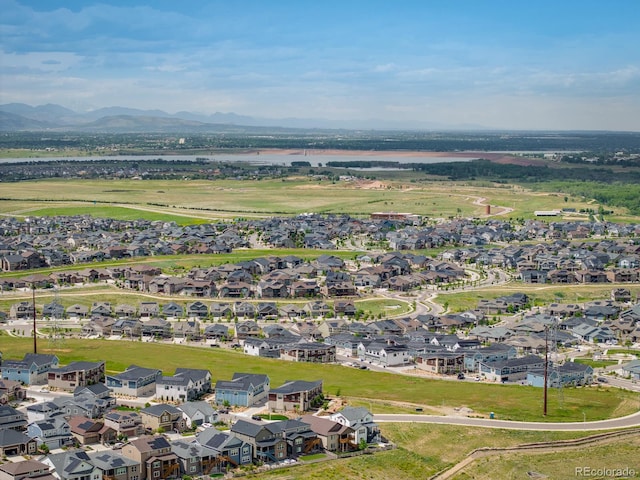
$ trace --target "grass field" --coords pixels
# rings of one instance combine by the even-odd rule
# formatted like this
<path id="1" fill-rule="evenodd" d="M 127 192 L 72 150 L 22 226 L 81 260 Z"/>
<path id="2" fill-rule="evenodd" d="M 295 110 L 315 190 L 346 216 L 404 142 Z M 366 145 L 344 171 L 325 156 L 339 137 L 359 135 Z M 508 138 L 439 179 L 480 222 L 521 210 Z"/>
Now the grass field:
<path id="1" fill-rule="evenodd" d="M 12 200 L 0 202 L 0 213 L 18 216 L 54 214 L 58 211 L 68 214 L 87 213 L 105 214 L 118 218 L 131 215 L 131 208 L 170 215 L 185 215 L 192 218 L 217 218 L 233 215 L 241 216 L 284 215 L 306 212 L 366 215 L 376 211 L 407 211 L 429 217 L 470 216 L 484 216 L 486 204 L 490 204 L 494 213 L 505 212 L 505 217 L 533 218 L 533 211 L 566 208 L 593 208 L 588 199 L 569 198 L 565 203 L 563 194 L 535 192 L 514 186 L 469 183 L 386 181 L 372 183 L 319 181 L 311 178 L 297 178 L 236 181 L 228 179 L 216 181 L 198 180 L 45 180 L 3 184 L 2 198 Z M 127 207 L 123 210 L 108 210 L 114 206 Z M 615 213 L 625 215 L 624 210 Z"/>
<path id="2" fill-rule="evenodd" d="M 334 365 L 308 364 L 250 357 L 232 351 L 175 345 L 129 341 L 85 340 L 67 339 L 63 348 L 54 351 L 46 347 L 45 341 L 39 350 L 42 353 L 56 353 L 62 364 L 84 360 L 88 361 L 105 360 L 108 372 L 121 372 L 131 364 L 162 369 L 165 374 L 173 374 L 176 367 L 208 368 L 215 379 L 230 379 L 234 372 L 264 373 L 270 376 L 272 385 L 279 385 L 290 379 L 313 380 L 323 379 L 325 395 L 385 400 L 395 402 L 414 404 L 426 408 L 444 408 L 469 407 L 479 416 L 487 416 L 491 410 L 500 419 L 543 421 L 583 421 L 583 412 L 589 420 L 602 419 L 631 413 L 640 409 L 640 395 L 607 387 L 563 388 L 562 397 L 551 391 L 549 397 L 549 413 L 545 420 L 542 416 L 542 390 L 533 387 L 435 380 L 420 377 L 362 370 Z M 22 358 L 25 352 L 33 351 L 31 338 L 11 338 L 1 335 L 0 343 L 4 358 Z"/>
<path id="3" fill-rule="evenodd" d="M 640 478 L 640 437 L 635 437 L 630 439 L 621 440 L 607 445 L 586 447 L 553 453 L 540 454 L 532 454 L 520 452 L 516 454 L 502 454 L 477 460 L 454 477 L 460 480 L 472 479 L 477 480 L 546 478 L 558 480 L 580 478 L 595 478 L 599 479 L 614 478 Z M 624 473 L 625 468 L 627 472 L 634 471 L 631 475 Z M 587 470 L 595 473 L 585 474 Z M 615 472 L 620 469 L 620 473 Z"/>

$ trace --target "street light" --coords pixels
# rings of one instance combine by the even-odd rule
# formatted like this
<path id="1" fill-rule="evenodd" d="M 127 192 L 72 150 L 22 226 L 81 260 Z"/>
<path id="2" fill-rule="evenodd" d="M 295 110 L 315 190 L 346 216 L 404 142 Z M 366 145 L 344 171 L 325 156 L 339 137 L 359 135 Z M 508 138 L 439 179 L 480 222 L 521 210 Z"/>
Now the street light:
<path id="1" fill-rule="evenodd" d="M 33 348 L 34 354 L 37 354 L 37 350 L 36 319 L 36 312 L 35 293 L 36 287 L 35 282 L 32 282 L 32 297 L 33 319 Z"/>

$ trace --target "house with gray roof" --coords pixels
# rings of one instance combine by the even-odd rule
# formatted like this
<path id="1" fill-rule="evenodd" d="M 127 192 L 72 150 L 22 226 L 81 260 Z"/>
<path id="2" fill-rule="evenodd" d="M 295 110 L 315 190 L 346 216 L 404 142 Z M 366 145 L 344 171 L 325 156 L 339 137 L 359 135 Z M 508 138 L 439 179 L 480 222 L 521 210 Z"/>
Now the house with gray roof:
<path id="1" fill-rule="evenodd" d="M 515 358 L 506 360 L 500 360 L 491 362 L 485 361 L 480 362 L 479 367 L 479 373 L 484 377 L 489 380 L 497 382 L 519 381 L 526 380 L 528 371 L 536 369 L 544 368 L 544 359 L 536 355 L 527 355 L 529 356 Z"/>
<path id="2" fill-rule="evenodd" d="M 12 407 L 8 405 L 0 405 L 0 431 L 9 429 L 13 430 L 20 431 L 24 430 L 27 425 L 27 418 L 25 414 Z"/>
<path id="3" fill-rule="evenodd" d="M 60 415 L 46 420 L 42 420 L 29 424 L 27 428 L 27 434 L 37 441 L 38 447 L 46 445 L 50 450 L 72 445 L 74 444 L 74 439 L 71 433 L 70 427 L 66 419 Z"/>
<path id="4" fill-rule="evenodd" d="M 239 438 L 234 434 L 228 431 L 221 432 L 214 428 L 207 428 L 203 431 L 196 434 L 196 441 L 201 445 L 206 446 L 216 451 L 218 456 L 213 467 L 214 471 L 224 472 L 230 467 L 241 465 L 251 464 L 253 459 L 253 450 L 251 445 Z"/>
<path id="5" fill-rule="evenodd" d="M 218 419 L 218 413 L 207 401 L 190 401 L 178 405 L 177 408 L 182 412 L 182 416 L 185 421 L 187 428 L 194 428 L 206 423 L 211 424 L 216 423 Z"/>
<path id="6" fill-rule="evenodd" d="M 313 406 L 317 407 L 322 403 L 323 397 L 323 384 L 322 380 L 313 381 L 289 380 L 279 387 L 269 391 L 268 400 L 268 407 L 270 411 L 293 411 L 302 412 L 310 410 Z"/>
<path id="7" fill-rule="evenodd" d="M 189 441 L 185 439 L 171 441 L 171 451 L 177 458 L 180 466 L 180 470 L 184 476 L 200 476 L 220 473 L 220 469 L 216 467 L 218 456 L 217 452 L 211 448 L 200 444 L 196 441 Z"/>
<path id="8" fill-rule="evenodd" d="M 105 425 L 103 421 L 94 420 L 84 416 L 71 416 L 67 420 L 72 434 L 76 441 L 83 445 L 88 445 L 101 443 L 106 444 L 115 442 L 117 432 L 112 428 Z"/>
<path id="9" fill-rule="evenodd" d="M 324 449 L 333 452 L 338 452 L 342 453 L 357 450 L 358 446 L 354 441 L 354 428 L 341 424 L 326 417 L 322 417 L 314 415 L 305 415 L 300 418 L 303 422 L 308 423 L 321 441 Z"/>
<path id="10" fill-rule="evenodd" d="M 177 456 L 172 452 L 171 445 L 165 437 L 157 435 L 153 436 L 144 435 L 125 444 L 121 451 L 124 456 L 140 463 L 141 467 L 140 472 L 140 479 L 152 480 L 155 479 L 173 479 L 180 478 L 180 467 Z"/>
<path id="11" fill-rule="evenodd" d="M 139 478 L 140 467 L 140 463 L 132 459 L 125 457 L 121 454 L 106 450 L 106 451 L 88 452 L 89 462 L 97 468 L 101 473 L 103 479 L 116 480 L 130 480 L 134 478 Z"/>
<path id="12" fill-rule="evenodd" d="M 80 387 L 103 382 L 105 375 L 105 361 L 96 362 L 78 361 L 61 367 L 50 369 L 47 376 L 47 381 L 50 388 L 65 391 L 73 391 L 78 387 Z"/>
<path id="13" fill-rule="evenodd" d="M 162 401 L 177 402 L 184 402 L 196 399 L 206 393 L 211 392 L 211 374 L 208 370 L 196 369 L 178 368 L 173 376 L 163 376 L 156 381 L 156 397 Z"/>
<path id="14" fill-rule="evenodd" d="M 8 380 L 18 381 L 28 385 L 46 384 L 49 370 L 59 367 L 59 361 L 56 355 L 27 353 L 22 360 L 5 359 L 0 366 L 0 374 L 3 379 Z"/>
<path id="15" fill-rule="evenodd" d="M 104 415 L 104 422 L 105 426 L 112 428 L 118 435 L 122 435 L 128 437 L 133 437 L 141 435 L 145 431 L 140 414 L 135 411 L 127 411 L 111 410 Z"/>
<path id="16" fill-rule="evenodd" d="M 248 407 L 267 399 L 270 388 L 270 380 L 267 375 L 261 374 L 234 373 L 232 380 L 217 380 L 215 388 L 215 402 L 219 405 L 228 404 L 234 406 L 243 406 Z"/>
<path id="17" fill-rule="evenodd" d="M 547 386 L 553 388 L 557 388 L 567 386 L 582 386 L 591 384 L 593 381 L 593 369 L 591 366 L 573 362 L 567 362 L 558 366 L 550 365 L 547 374 Z M 544 369 L 533 369 L 528 371 L 526 381 L 528 385 L 538 387 L 543 387 L 545 378 Z"/>
<path id="18" fill-rule="evenodd" d="M 182 411 L 173 405 L 163 404 L 156 404 L 144 408 L 139 411 L 142 421 L 147 430 L 156 431 L 164 431 L 168 432 L 175 431 L 183 431 L 186 427 L 186 423 L 182 416 Z"/>
<path id="19" fill-rule="evenodd" d="M 69 451 L 61 453 L 47 455 L 42 461 L 54 469 L 55 476 L 62 480 L 74 480 L 83 479 L 98 480 L 102 478 L 102 472 L 90 462 L 90 458 L 87 453 L 81 450 Z"/>
<path id="20" fill-rule="evenodd" d="M 10 429 L 0 429 L 0 455 L 5 456 L 28 455 L 34 455 L 37 451 L 37 441 L 24 433 L 23 432 Z"/>
<path id="21" fill-rule="evenodd" d="M 373 414 L 363 407 L 355 407 L 347 406 L 340 411 L 329 416 L 329 419 L 353 429 L 353 435 L 352 440 L 355 445 L 358 445 L 362 442 L 370 443 L 379 442 L 381 437 L 379 428 L 373 419 Z"/>
<path id="22" fill-rule="evenodd" d="M 55 476 L 50 473 L 50 467 L 42 462 L 33 459 L 29 459 L 18 462 L 7 462 L 0 465 L 0 479 L 5 480 L 21 480 L 35 478 L 39 480 L 58 480 Z"/>
<path id="23" fill-rule="evenodd" d="M 252 446 L 255 460 L 268 463 L 281 461 L 287 458 L 295 458 L 302 455 L 316 452 L 322 448 L 322 442 L 311 429 L 309 424 L 298 420 L 288 420 L 265 423 L 256 423 L 241 419 L 236 422 L 231 428 L 231 432 L 239 438 Z"/>
<path id="24" fill-rule="evenodd" d="M 634 360 L 627 363 L 622 366 L 622 373 L 627 377 L 633 380 L 640 380 L 640 360 Z"/>
<path id="25" fill-rule="evenodd" d="M 141 367 L 134 365 L 130 365 L 123 373 L 106 375 L 106 384 L 112 391 L 115 395 L 120 395 L 138 397 L 142 397 L 154 395 L 156 390 L 156 383 L 162 376 L 161 370 Z"/>

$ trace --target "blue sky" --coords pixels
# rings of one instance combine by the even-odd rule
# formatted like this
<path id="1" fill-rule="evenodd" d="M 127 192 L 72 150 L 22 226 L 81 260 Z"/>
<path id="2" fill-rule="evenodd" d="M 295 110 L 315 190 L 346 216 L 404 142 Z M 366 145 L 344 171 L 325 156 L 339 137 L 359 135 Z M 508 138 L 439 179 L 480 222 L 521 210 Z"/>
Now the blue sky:
<path id="1" fill-rule="evenodd" d="M 552 1 L 432 0 L 324 0 L 146 1 L 0 0 L 0 103 L 21 102 L 33 105 L 55 103 L 81 111 L 116 105 L 136 108 L 205 113 L 226 112 L 269 118 L 314 118 L 335 121 L 337 125 L 421 128 L 437 125 L 454 126 L 474 125 L 493 128 L 557 130 L 588 129 L 640 131 L 640 2 L 636 0 L 556 0 Z"/>

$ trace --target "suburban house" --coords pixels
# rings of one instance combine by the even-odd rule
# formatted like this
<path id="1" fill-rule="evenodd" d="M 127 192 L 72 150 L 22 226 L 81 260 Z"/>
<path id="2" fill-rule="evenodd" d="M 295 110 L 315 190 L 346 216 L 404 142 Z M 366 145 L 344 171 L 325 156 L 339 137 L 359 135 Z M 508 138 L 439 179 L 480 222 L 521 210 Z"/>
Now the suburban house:
<path id="1" fill-rule="evenodd" d="M 268 407 L 270 411 L 291 411 L 302 412 L 310 410 L 313 406 L 317 406 L 318 401 L 322 399 L 322 390 L 323 384 L 322 380 L 314 381 L 313 382 L 297 380 L 298 381 L 288 381 L 280 387 L 270 390 L 268 396 Z"/>
<path id="2" fill-rule="evenodd" d="M 105 425 L 102 421 L 94 420 L 84 416 L 72 416 L 67 419 L 71 433 L 77 442 L 83 445 L 99 444 L 107 444 L 115 442 L 117 433 L 114 429 Z"/>
<path id="3" fill-rule="evenodd" d="M 171 446 L 167 439 L 163 436 L 148 436 L 145 435 L 125 443 L 121 452 L 123 456 L 139 463 L 141 467 L 139 480 L 175 479 L 180 478 L 180 467 L 177 456 L 172 451 Z"/>
<path id="4" fill-rule="evenodd" d="M 36 440 L 39 447 L 45 445 L 51 450 L 68 446 L 73 445 L 74 441 L 69 425 L 65 418 L 61 416 L 56 416 L 49 419 L 37 421 L 28 425 L 27 430 L 27 435 Z"/>
<path id="5" fill-rule="evenodd" d="M 202 474 L 207 476 L 219 473 L 221 471 L 215 468 L 218 458 L 217 452 L 206 445 L 202 445 L 195 441 L 189 441 L 181 439 L 171 442 L 172 453 L 176 455 L 179 463 L 183 478 L 187 476 L 191 478 L 194 476 L 201 478 Z"/>
<path id="6" fill-rule="evenodd" d="M 132 480 L 139 477 L 140 471 L 140 464 L 136 461 L 114 452 L 108 451 L 88 452 L 89 462 L 96 467 L 101 472 L 103 480 Z"/>
<path id="7" fill-rule="evenodd" d="M 438 351 L 436 352 L 426 353 L 420 354 L 415 357 L 415 363 L 417 368 L 436 374 L 451 375 L 464 371 L 464 361 L 465 357 L 464 353 L 460 353 L 445 351 Z"/>
<path id="8" fill-rule="evenodd" d="M 340 411 L 331 415 L 329 419 L 353 429 L 353 443 L 359 446 L 362 442 L 371 443 L 380 442 L 380 431 L 378 426 L 373 420 L 373 415 L 365 407 L 353 407 L 347 406 Z"/>
<path id="9" fill-rule="evenodd" d="M 181 404 L 177 407 L 181 412 L 187 428 L 193 428 L 207 423 L 210 424 L 217 423 L 218 415 L 215 409 L 206 401 L 190 401 Z"/>
<path id="10" fill-rule="evenodd" d="M 22 480 L 36 478 L 39 480 L 58 480 L 55 476 L 50 473 L 50 466 L 33 459 L 29 459 L 18 462 L 7 462 L 0 465 L 0 480 Z"/>
<path id="11" fill-rule="evenodd" d="M 269 358 L 280 358 L 280 352 L 282 348 L 291 344 L 296 341 L 296 337 L 292 338 L 290 337 L 264 338 L 248 338 L 244 340 L 243 350 L 246 355 L 257 356 Z"/>
<path id="12" fill-rule="evenodd" d="M 3 360 L 0 369 L 2 379 L 7 380 L 14 380 L 29 385 L 47 384 L 48 371 L 59 366 L 59 360 L 55 355 L 26 353 L 22 360 L 13 360 L 9 359 Z"/>
<path id="13" fill-rule="evenodd" d="M 236 335 L 238 339 L 243 339 L 255 337 L 259 336 L 262 332 L 260 327 L 255 321 L 251 320 L 247 320 L 236 324 Z"/>
<path id="14" fill-rule="evenodd" d="M 489 346 L 464 352 L 465 371 L 478 373 L 480 362 L 494 362 L 516 358 L 517 352 L 515 347 L 500 343 L 496 343 Z"/>
<path id="15" fill-rule="evenodd" d="M 47 455 L 42 461 L 54 469 L 54 475 L 61 480 L 77 480 L 81 479 L 90 480 L 103 480 L 102 472 L 90 462 L 90 458 L 86 452 L 79 450 Z"/>
<path id="16" fill-rule="evenodd" d="M 536 369 L 544 368 L 544 358 L 534 355 L 490 362 L 482 361 L 479 365 L 479 373 L 489 380 L 498 382 L 519 381 L 526 380 L 528 371 Z"/>
<path id="17" fill-rule="evenodd" d="M 232 433 L 227 431 L 221 432 L 213 428 L 207 428 L 196 434 L 196 442 L 201 445 L 205 446 L 212 449 L 216 452 L 217 456 L 211 465 L 207 466 L 213 471 L 222 472 L 227 470 L 231 466 L 251 464 L 253 459 L 253 453 L 252 446 L 248 443 L 242 440 Z"/>
<path id="18" fill-rule="evenodd" d="M 231 381 L 223 380 L 217 380 L 215 388 L 215 404 L 222 405 L 242 406 L 249 407 L 256 403 L 261 402 L 267 399 L 270 386 L 270 381 L 268 375 L 259 374 L 235 373 Z"/>
<path id="19" fill-rule="evenodd" d="M 103 382 L 105 375 L 105 361 L 96 362 L 78 361 L 65 366 L 56 368 L 49 370 L 47 378 L 49 388 L 67 391 L 73 391 L 78 387 L 90 385 Z"/>
<path id="20" fill-rule="evenodd" d="M 8 405 L 0 405 L 0 431 L 5 430 L 11 429 L 12 430 L 21 431 L 25 429 L 27 425 L 27 416 L 13 407 Z"/>
<path id="21" fill-rule="evenodd" d="M 336 361 L 336 350 L 335 346 L 318 343 L 297 343 L 293 344 L 281 346 L 279 358 L 283 360 L 317 363 L 332 363 Z"/>
<path id="22" fill-rule="evenodd" d="M 34 455 L 37 451 L 37 441 L 24 433 L 23 432 L 10 429 L 0 429 L 0 455 L 5 456 L 28 455 Z"/>
<path id="23" fill-rule="evenodd" d="M 296 420 L 286 420 L 267 423 L 256 423 L 240 419 L 231 428 L 231 432 L 239 438 L 252 446 L 255 461 L 268 463 L 281 461 L 287 458 L 293 458 L 320 450 L 322 445 L 321 441 L 311 429 L 309 424 Z"/>
<path id="24" fill-rule="evenodd" d="M 379 365 L 388 367 L 405 365 L 409 363 L 411 359 L 409 351 L 406 347 L 400 346 L 390 345 L 383 341 L 374 341 L 369 343 L 365 342 L 360 342 L 357 348 L 358 357 L 365 360 Z"/>
<path id="25" fill-rule="evenodd" d="M 634 360 L 627 363 L 622 366 L 622 372 L 626 377 L 636 381 L 640 379 L 640 360 Z"/>
<path id="26" fill-rule="evenodd" d="M 161 370 L 141 367 L 134 365 L 130 365 L 123 373 L 112 375 L 106 375 L 106 386 L 111 389 L 115 395 L 139 397 L 151 396 L 155 394 L 156 390 L 156 383 L 162 376 Z"/>
<path id="27" fill-rule="evenodd" d="M 558 366 L 549 364 L 547 375 L 547 387 L 557 388 L 567 386 L 582 386 L 591 384 L 593 381 L 593 369 L 591 366 L 573 362 L 567 362 Z M 527 372 L 526 380 L 528 385 L 538 387 L 544 387 L 544 369 L 534 369 Z"/>
<path id="28" fill-rule="evenodd" d="M 211 373 L 207 370 L 196 369 L 178 368 L 172 377 L 164 376 L 157 380 L 155 396 L 161 401 L 176 402 L 183 402 L 193 400 L 198 398 L 202 395 L 211 391 Z"/>
<path id="29" fill-rule="evenodd" d="M 20 382 L 12 380 L 6 380 L 0 379 L 0 405 L 6 404 L 12 401 L 21 401 L 26 398 L 27 391 Z"/>
<path id="30" fill-rule="evenodd" d="M 342 453 L 357 450 L 358 444 L 354 442 L 354 430 L 353 428 L 332 420 L 326 417 L 322 417 L 314 415 L 305 415 L 301 417 L 301 421 L 308 423 L 321 441 L 324 449 L 328 451 Z"/>
<path id="31" fill-rule="evenodd" d="M 141 419 L 147 431 L 164 432 L 183 431 L 186 427 L 186 423 L 183 417 L 181 410 L 174 406 L 166 404 L 156 404 L 144 408 L 139 411 Z"/>
<path id="32" fill-rule="evenodd" d="M 111 410 L 104 415 L 104 423 L 106 427 L 110 427 L 116 432 L 118 436 L 135 437 L 143 434 L 145 430 L 140 414 L 135 411 L 127 411 Z"/>

